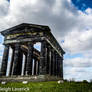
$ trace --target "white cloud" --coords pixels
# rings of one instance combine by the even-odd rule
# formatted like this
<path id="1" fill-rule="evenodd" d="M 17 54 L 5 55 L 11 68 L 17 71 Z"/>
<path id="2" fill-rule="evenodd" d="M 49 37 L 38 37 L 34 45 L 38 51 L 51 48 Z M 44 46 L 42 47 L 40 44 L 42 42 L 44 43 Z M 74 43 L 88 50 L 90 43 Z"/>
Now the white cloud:
<path id="1" fill-rule="evenodd" d="M 92 58 L 90 58 L 83 56 L 85 57 L 77 57 L 70 59 L 69 58 L 64 60 L 64 66 L 67 67 L 92 67 Z"/>
<path id="2" fill-rule="evenodd" d="M 74 67 L 66 67 L 64 70 L 64 79 L 72 79 L 72 78 L 78 81 L 86 80 L 90 81 L 91 79 L 92 73 L 91 69 L 92 71 L 92 67 L 90 68 L 83 68 L 79 67 L 81 68 L 76 67 L 78 68 Z"/>
<path id="3" fill-rule="evenodd" d="M 85 12 L 90 15 L 91 14 L 92 16 L 92 9 L 88 8 L 88 10 L 87 8 Z"/>
<path id="4" fill-rule="evenodd" d="M 65 41 L 62 46 L 64 47 L 62 48 L 64 48 L 68 51 L 72 53 L 74 53 L 78 52 L 76 53 L 84 51 L 82 52 L 84 52 L 88 50 L 92 50 L 92 45 L 91 47 L 92 43 L 91 44 L 92 36 L 92 30 L 91 29 L 89 30 L 83 30 L 85 31 L 81 30 L 83 31 L 74 30 L 67 34 L 64 39 Z"/>

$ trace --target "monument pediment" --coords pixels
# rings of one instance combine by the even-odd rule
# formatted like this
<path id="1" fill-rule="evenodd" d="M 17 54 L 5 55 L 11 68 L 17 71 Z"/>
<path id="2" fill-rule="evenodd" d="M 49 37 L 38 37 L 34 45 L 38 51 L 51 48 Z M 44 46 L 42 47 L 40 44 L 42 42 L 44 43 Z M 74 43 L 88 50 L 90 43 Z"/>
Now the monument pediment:
<path id="1" fill-rule="evenodd" d="M 21 23 L 23 24 L 20 24 L 5 30 L 0 33 L 3 35 L 3 36 L 15 34 L 22 33 L 20 34 L 28 33 L 39 32 L 43 31 L 41 32 L 46 31 L 50 31 L 50 28 L 47 26 L 41 25 L 31 24 L 25 23 Z"/>

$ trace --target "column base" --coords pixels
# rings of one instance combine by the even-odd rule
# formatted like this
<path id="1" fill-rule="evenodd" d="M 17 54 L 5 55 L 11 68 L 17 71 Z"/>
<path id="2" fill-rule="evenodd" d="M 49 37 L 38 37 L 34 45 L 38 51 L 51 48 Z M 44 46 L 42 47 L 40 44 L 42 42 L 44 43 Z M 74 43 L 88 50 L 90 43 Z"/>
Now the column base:
<path id="1" fill-rule="evenodd" d="M 23 81 L 34 82 L 47 81 L 53 81 L 64 80 L 62 78 L 54 76 L 46 75 L 38 75 L 36 76 L 12 76 L 8 77 L 10 76 L 6 77 L 4 76 L 0 77 L 0 83 L 1 81 L 14 82 L 22 82 Z"/>

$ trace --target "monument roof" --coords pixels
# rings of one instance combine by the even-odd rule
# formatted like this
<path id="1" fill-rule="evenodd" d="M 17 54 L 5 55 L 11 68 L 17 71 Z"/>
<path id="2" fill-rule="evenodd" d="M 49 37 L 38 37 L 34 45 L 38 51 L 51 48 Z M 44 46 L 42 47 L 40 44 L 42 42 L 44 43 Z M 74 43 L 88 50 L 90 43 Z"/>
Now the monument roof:
<path id="1" fill-rule="evenodd" d="M 9 34 L 13 34 L 17 32 L 17 33 L 19 32 L 20 33 L 20 32 L 25 32 L 25 31 L 34 31 L 35 29 L 38 29 L 36 31 L 50 31 L 50 28 L 48 26 L 45 26 L 45 25 L 29 24 L 29 23 L 22 23 L 13 27 L 9 28 L 3 31 L 1 31 L 1 34 L 4 36 Z M 31 30 L 22 30 L 22 29 L 24 29 L 24 28 L 31 28 Z M 16 31 L 13 31 L 16 30 Z M 19 30 L 19 29 L 21 29 Z M 17 29 L 18 29 L 18 30 Z M 21 31 L 20 31 L 21 30 Z"/>

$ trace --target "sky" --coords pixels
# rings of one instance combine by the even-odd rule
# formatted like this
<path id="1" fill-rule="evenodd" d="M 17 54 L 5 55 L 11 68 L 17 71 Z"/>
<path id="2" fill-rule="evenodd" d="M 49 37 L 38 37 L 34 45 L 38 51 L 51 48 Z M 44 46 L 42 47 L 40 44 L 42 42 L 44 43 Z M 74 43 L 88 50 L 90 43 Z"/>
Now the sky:
<path id="1" fill-rule="evenodd" d="M 72 2 L 79 10 L 84 11 L 88 8 L 92 8 L 92 0 L 72 0 Z"/>
<path id="2" fill-rule="evenodd" d="M 51 29 L 51 31 L 59 43 L 66 53 L 64 56 L 64 62 L 63 60 L 64 66 L 64 79 L 74 79 L 78 81 L 83 80 L 91 80 L 92 78 L 92 1 L 90 0 L 0 0 L 0 31 L 25 22 L 26 23 L 31 23 L 35 24 L 46 25 L 50 27 Z M 3 41 L 3 38 L 0 34 L 0 61 L 1 63 L 4 46 L 2 45 Z"/>

